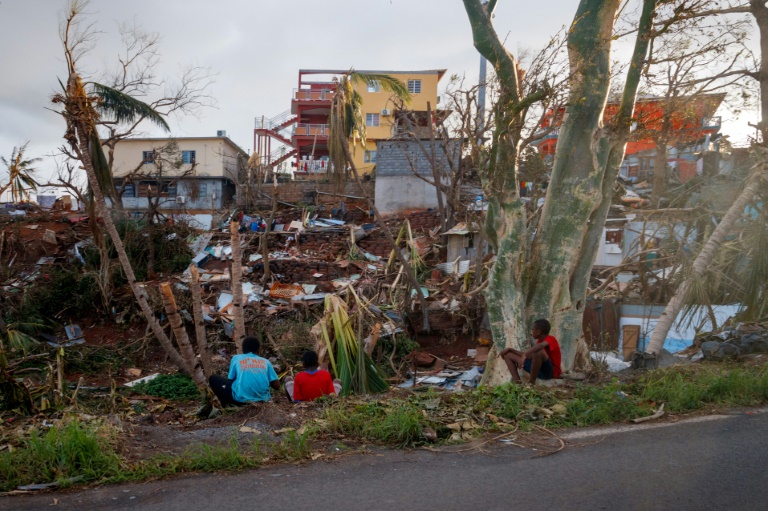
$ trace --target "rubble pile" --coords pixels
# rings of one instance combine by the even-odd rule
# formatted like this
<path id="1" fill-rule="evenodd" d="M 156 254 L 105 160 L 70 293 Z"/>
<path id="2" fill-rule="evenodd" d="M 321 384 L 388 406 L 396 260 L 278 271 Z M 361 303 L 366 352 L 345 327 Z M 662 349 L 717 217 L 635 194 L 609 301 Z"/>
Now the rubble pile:
<path id="1" fill-rule="evenodd" d="M 733 327 L 724 327 L 720 333 L 710 333 L 700 334 L 696 339 L 692 348 L 700 349 L 704 359 L 717 361 L 736 358 L 747 355 L 768 353 L 768 324 L 743 323 Z"/>

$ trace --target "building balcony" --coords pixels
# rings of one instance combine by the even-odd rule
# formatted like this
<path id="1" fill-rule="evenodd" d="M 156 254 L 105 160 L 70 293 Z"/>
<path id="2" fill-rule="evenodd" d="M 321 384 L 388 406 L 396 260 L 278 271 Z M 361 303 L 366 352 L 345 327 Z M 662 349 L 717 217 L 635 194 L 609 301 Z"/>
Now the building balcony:
<path id="1" fill-rule="evenodd" d="M 295 126 L 293 133 L 293 137 L 300 137 L 304 136 L 308 137 L 327 138 L 330 133 L 329 124 L 306 124 L 300 123 Z"/>
<path id="2" fill-rule="evenodd" d="M 313 101 L 324 102 L 322 101 L 330 102 L 333 96 L 335 91 L 331 89 L 293 89 L 293 101 Z"/>

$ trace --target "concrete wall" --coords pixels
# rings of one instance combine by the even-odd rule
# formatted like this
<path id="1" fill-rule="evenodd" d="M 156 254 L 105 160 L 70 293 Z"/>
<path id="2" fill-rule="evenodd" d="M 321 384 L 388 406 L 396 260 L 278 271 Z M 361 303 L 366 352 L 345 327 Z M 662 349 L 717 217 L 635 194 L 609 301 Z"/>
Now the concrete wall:
<path id="1" fill-rule="evenodd" d="M 415 172 L 431 180 L 433 172 L 430 162 L 424 155 L 416 141 L 389 140 L 377 142 L 378 151 L 375 200 L 376 206 L 382 214 L 394 213 L 400 210 L 434 208 L 438 205 L 436 188 L 418 177 Z M 446 152 L 439 148 L 435 152 L 437 165 L 444 169 L 450 169 Z M 458 143 L 449 143 L 448 154 L 455 158 L 454 168 L 458 167 Z M 430 141 L 423 141 L 425 145 Z"/>
<path id="2" fill-rule="evenodd" d="M 623 346 L 623 325 L 640 325 L 640 336 L 638 340 L 638 350 L 644 350 L 650 340 L 651 335 L 665 306 L 655 305 L 621 304 L 621 317 L 619 326 L 620 334 L 620 353 Z M 673 353 L 691 346 L 696 332 L 695 327 L 700 327 L 702 331 L 710 331 L 712 327 L 706 307 L 700 306 L 694 313 L 694 319 L 690 326 L 678 324 L 683 312 L 679 315 L 669 332 L 663 348 Z M 736 314 L 740 309 L 741 305 L 716 305 L 712 307 L 719 327 L 730 317 Z"/>
<path id="3" fill-rule="evenodd" d="M 337 192 L 335 183 L 310 180 L 305 181 L 299 181 L 279 182 L 277 190 L 279 200 L 294 204 L 302 203 L 337 204 L 343 201 L 348 202 L 360 202 L 361 199 L 351 199 L 333 195 Z M 363 197 L 360 187 L 353 181 L 347 181 L 338 192 L 340 194 L 355 197 Z M 271 183 L 261 185 L 262 196 L 254 191 L 254 195 L 259 203 L 264 200 L 269 201 L 274 193 L 274 188 Z M 372 181 L 364 181 L 363 185 L 368 195 L 373 197 L 374 185 Z"/>
<path id="4" fill-rule="evenodd" d="M 390 214 L 405 210 L 434 208 L 438 206 L 436 189 L 422 180 L 415 176 L 400 176 L 384 177 L 378 176 L 376 182 L 375 205 L 382 215 Z"/>
<path id="5" fill-rule="evenodd" d="M 224 179 L 188 179 L 177 182 L 176 189 L 176 196 L 161 199 L 160 209 L 167 210 L 202 210 L 219 209 L 228 205 L 233 199 L 235 191 L 234 184 Z M 124 195 L 122 199 L 124 210 L 145 210 L 148 206 L 148 197 L 128 197 Z M 186 197 L 183 204 L 177 202 L 177 197 Z M 197 198 L 193 200 L 193 188 L 197 193 Z"/>

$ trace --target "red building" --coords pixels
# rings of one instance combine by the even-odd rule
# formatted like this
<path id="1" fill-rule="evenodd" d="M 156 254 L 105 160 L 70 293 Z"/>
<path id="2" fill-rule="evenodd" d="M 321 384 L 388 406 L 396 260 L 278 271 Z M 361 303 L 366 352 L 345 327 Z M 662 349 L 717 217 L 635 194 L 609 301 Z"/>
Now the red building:
<path id="1" fill-rule="evenodd" d="M 720 132 L 721 118 L 715 115 L 726 94 L 710 94 L 689 98 L 676 98 L 675 107 L 669 109 L 670 134 L 668 145 L 678 150 L 668 151 L 668 165 L 677 169 L 680 179 L 684 182 L 696 175 L 697 163 L 692 154 L 686 154 L 685 147 L 693 144 L 709 136 L 713 138 Z M 624 177 L 636 178 L 653 169 L 656 149 L 656 143 L 665 115 L 666 100 L 663 98 L 650 97 L 638 99 L 635 106 L 633 130 L 625 150 Z M 559 132 L 559 128 L 555 128 L 536 144 L 542 156 L 554 156 Z M 606 106 L 604 117 L 606 125 L 610 124 L 619 107 L 619 102 L 609 102 Z M 556 116 L 553 111 L 542 124 L 541 128 L 549 128 L 552 124 L 559 125 L 565 110 L 561 109 Z"/>
<path id="2" fill-rule="evenodd" d="M 261 156 L 262 165 L 276 166 L 292 157 L 296 157 L 298 171 L 315 172 L 322 170 L 327 165 L 328 149 L 328 116 L 330 112 L 331 100 L 336 88 L 336 83 L 332 81 L 309 81 L 304 77 L 319 74 L 330 74 L 328 70 L 299 70 L 298 87 L 292 90 L 291 108 L 269 119 L 263 117 L 257 118 L 254 134 L 254 151 Z M 285 145 L 276 144 L 273 150 L 273 140 Z"/>

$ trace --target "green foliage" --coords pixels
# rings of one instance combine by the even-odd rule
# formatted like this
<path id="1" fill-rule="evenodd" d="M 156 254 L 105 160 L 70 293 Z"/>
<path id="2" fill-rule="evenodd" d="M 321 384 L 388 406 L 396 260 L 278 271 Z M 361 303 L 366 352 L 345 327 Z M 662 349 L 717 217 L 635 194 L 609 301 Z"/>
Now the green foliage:
<path id="1" fill-rule="evenodd" d="M 309 458 L 311 454 L 311 442 L 314 438 L 314 431 L 307 431 L 301 434 L 295 431 L 289 431 L 281 437 L 281 441 L 273 445 L 271 451 L 271 457 L 278 460 L 292 461 Z"/>
<path id="2" fill-rule="evenodd" d="M 67 372 L 91 375 L 99 374 L 103 375 L 111 373 L 116 374 L 127 362 L 126 357 L 118 346 L 91 346 L 83 345 L 66 349 L 64 355 L 65 365 Z"/>
<path id="3" fill-rule="evenodd" d="M 49 319 L 64 312 L 73 316 L 90 316 L 94 310 L 94 304 L 99 304 L 99 289 L 96 281 L 92 274 L 83 272 L 80 268 L 72 266 L 53 267 L 49 272 L 42 273 L 34 283 L 25 289 L 20 308 L 19 315 L 23 320 L 35 322 L 40 318 Z"/>
<path id="4" fill-rule="evenodd" d="M 161 397 L 174 400 L 179 400 L 194 399 L 199 397 L 200 393 L 192 379 L 189 376 L 179 373 L 167 375 L 162 374 L 150 381 L 138 384 L 132 388 L 137 392 L 149 395 Z"/>
<path id="5" fill-rule="evenodd" d="M 45 432 L 37 431 L 18 449 L 0 451 L 0 491 L 9 491 L 23 484 L 58 482 L 62 486 L 67 486 L 79 481 L 86 482 L 119 475 L 122 469 L 122 464 L 113 446 L 112 440 L 107 432 L 94 426 L 73 421 L 66 424 L 52 427 Z"/>
<path id="6" fill-rule="evenodd" d="M 603 424 L 607 424 L 645 416 L 652 414 L 654 410 L 650 403 L 641 396 L 637 396 L 633 393 L 628 393 L 622 390 L 623 386 L 614 381 L 612 384 L 602 387 L 594 387 L 583 385 L 578 388 L 571 399 L 567 403 L 567 412 L 566 416 L 559 425 L 568 426 L 583 426 Z"/>
<path id="7" fill-rule="evenodd" d="M 764 403 L 768 398 L 768 365 L 761 368 L 751 368 L 718 365 L 714 366 L 702 366 L 672 370 L 659 370 L 651 372 L 642 383 L 642 394 L 645 399 L 667 403 L 668 411 L 687 411 L 699 409 L 710 404 L 734 406 L 754 405 Z"/>
<path id="8" fill-rule="evenodd" d="M 324 414 L 331 430 L 336 432 L 360 437 L 373 442 L 403 446 L 417 444 L 423 442 L 422 433 L 423 429 L 431 425 L 415 401 L 394 399 L 386 402 L 371 402 L 357 404 L 351 407 L 346 406 L 342 403 L 328 407 Z"/>

